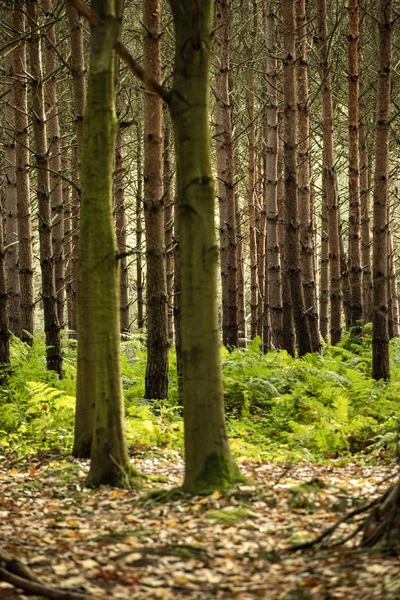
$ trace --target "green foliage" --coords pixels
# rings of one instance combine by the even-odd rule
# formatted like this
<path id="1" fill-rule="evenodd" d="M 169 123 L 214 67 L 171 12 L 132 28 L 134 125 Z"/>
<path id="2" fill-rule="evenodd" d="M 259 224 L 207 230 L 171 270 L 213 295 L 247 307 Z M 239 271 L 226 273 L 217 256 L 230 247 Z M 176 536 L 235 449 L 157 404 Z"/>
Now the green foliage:
<path id="1" fill-rule="evenodd" d="M 400 378 L 400 342 L 391 341 L 391 361 L 392 379 L 389 383 L 370 379 L 371 363 L 370 337 L 366 335 L 359 341 L 348 334 L 337 347 L 324 346 L 321 354 L 308 355 L 301 359 L 294 359 L 283 351 L 261 355 L 259 339 L 254 340 L 247 350 L 222 351 L 225 400 L 232 449 L 236 456 L 257 460 L 316 461 L 362 453 L 368 460 L 384 456 L 392 457 L 398 445 Z M 76 341 L 64 339 L 64 379 L 59 381 L 55 373 L 46 371 L 44 339 L 39 337 L 29 346 L 14 338 L 11 345 L 12 371 L 7 384 L 0 388 L 0 452 L 26 454 L 53 447 L 70 450 L 72 444 L 76 374 Z M 170 351 L 170 395 L 167 401 L 149 401 L 144 399 L 144 377 L 146 366 L 146 351 L 143 336 L 133 336 L 123 343 L 121 353 L 122 376 L 125 399 L 127 441 L 132 448 L 140 449 L 158 446 L 183 451 L 182 409 L 179 404 L 175 352 Z"/>

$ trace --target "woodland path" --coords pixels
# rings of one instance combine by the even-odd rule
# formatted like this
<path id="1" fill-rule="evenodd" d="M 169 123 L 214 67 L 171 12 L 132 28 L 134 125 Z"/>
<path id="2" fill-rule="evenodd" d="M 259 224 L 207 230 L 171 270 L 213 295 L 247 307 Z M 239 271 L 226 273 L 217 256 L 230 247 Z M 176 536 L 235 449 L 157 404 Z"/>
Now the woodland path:
<path id="1" fill-rule="evenodd" d="M 247 462 L 240 466 L 253 483 L 239 486 L 226 495 L 216 494 L 202 498 L 179 497 L 161 504 L 144 498 L 146 492 L 161 487 L 167 489 L 181 482 L 183 465 L 178 455 L 164 455 L 158 451 L 150 457 L 138 454 L 133 463 L 142 473 L 159 478 L 164 476 L 165 482 L 146 481 L 141 491 L 103 488 L 97 491 L 84 488 L 84 478 L 88 468 L 86 463 L 44 454 L 28 464 L 4 462 L 0 470 L 0 547 L 24 561 L 45 584 L 88 594 L 88 598 L 135 600 L 209 599 L 328 600 L 395 600 L 400 598 L 400 566 L 398 558 L 363 552 L 356 548 L 357 538 L 338 548 L 291 554 L 282 551 L 286 546 L 315 536 L 338 519 L 338 514 L 380 494 L 386 489 L 393 469 L 383 466 L 340 465 L 338 460 L 328 465 L 259 463 Z M 0 599 L 5 600 L 21 600 L 29 597 L 0 581 Z M 343 525 L 337 533 L 343 536 L 352 531 L 353 525 Z"/>

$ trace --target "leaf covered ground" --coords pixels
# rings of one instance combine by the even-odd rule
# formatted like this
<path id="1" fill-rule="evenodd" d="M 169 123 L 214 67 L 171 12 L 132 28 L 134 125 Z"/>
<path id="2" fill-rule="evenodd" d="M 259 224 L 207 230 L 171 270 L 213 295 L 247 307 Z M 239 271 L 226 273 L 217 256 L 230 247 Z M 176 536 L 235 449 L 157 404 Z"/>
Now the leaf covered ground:
<path id="1" fill-rule="evenodd" d="M 166 492 L 182 482 L 183 465 L 180 456 L 155 450 L 151 455 L 137 454 L 132 461 L 140 472 L 154 477 L 143 481 L 140 491 L 105 488 L 92 490 L 85 487 L 87 463 L 44 453 L 25 461 L 4 462 L 0 469 L 0 547 L 29 565 L 37 576 L 46 584 L 85 593 L 90 597 L 135 600 L 192 598 L 198 600 L 263 598 L 289 600 L 321 599 L 360 600 L 395 600 L 400 598 L 399 558 L 358 550 L 358 537 L 339 547 L 291 553 L 285 551 L 286 547 L 312 538 L 334 522 L 345 512 L 380 495 L 398 473 L 386 466 L 329 465 L 246 462 L 240 466 L 250 481 L 225 494 L 215 493 L 204 498 L 178 495 L 171 499 Z M 28 596 L 0 582 L 0 598 L 6 600 L 22 599 Z M 341 526 L 334 536 L 344 537 L 354 530 L 355 522 Z M 166 494 L 156 501 L 148 492 L 164 489 Z"/>

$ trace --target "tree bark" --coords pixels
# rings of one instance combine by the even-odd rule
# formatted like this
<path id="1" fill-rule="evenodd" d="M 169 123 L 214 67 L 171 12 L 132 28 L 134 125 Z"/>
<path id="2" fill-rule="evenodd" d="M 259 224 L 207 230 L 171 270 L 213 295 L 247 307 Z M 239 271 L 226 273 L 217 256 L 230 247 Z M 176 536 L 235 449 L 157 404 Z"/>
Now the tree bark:
<path id="1" fill-rule="evenodd" d="M 58 322 L 62 328 L 64 324 L 65 284 L 64 261 L 64 212 L 61 174 L 61 149 L 58 99 L 56 78 L 57 66 L 57 54 L 55 49 L 57 45 L 54 8 L 52 0 L 41 0 L 42 8 L 46 18 L 45 70 L 46 76 L 45 92 L 46 126 L 48 141 L 48 163 L 50 170 L 49 178 L 51 210 L 53 259 Z"/>
<path id="2" fill-rule="evenodd" d="M 143 231 L 142 220 L 143 198 L 143 179 L 142 148 L 142 134 L 141 127 L 137 124 L 137 138 L 136 161 L 137 186 L 136 193 L 135 215 L 136 227 L 136 284 L 137 306 L 137 328 L 141 333 L 144 328 L 144 300 L 143 295 L 144 289 L 142 257 L 142 245 Z"/>
<path id="3" fill-rule="evenodd" d="M 331 320 L 330 331 L 331 343 L 335 344 L 340 341 L 342 332 L 341 321 L 340 259 L 339 236 L 339 221 L 334 154 L 333 127 L 333 112 L 332 89 L 328 45 L 326 0 L 315 0 L 315 6 L 317 14 L 317 34 L 315 38 L 319 57 L 319 63 L 322 86 L 323 138 L 323 201 L 326 205 L 328 220 L 330 281 L 330 298 Z"/>
<path id="4" fill-rule="evenodd" d="M 360 333 L 360 327 L 363 316 L 362 293 L 361 241 L 360 176 L 359 129 L 359 58 L 358 54 L 359 42 L 359 15 L 360 9 L 359 0 L 349 0 L 348 6 L 349 20 L 348 49 L 348 123 L 349 145 L 349 271 L 350 296 L 351 300 L 350 315 L 350 326 L 355 327 L 357 332 Z"/>
<path id="5" fill-rule="evenodd" d="M 93 436 L 91 443 L 91 460 L 88 482 L 92 485 L 127 485 L 131 469 L 125 441 L 124 424 L 124 409 L 120 368 L 120 311 L 119 266 L 112 208 L 112 194 L 114 159 L 117 123 L 115 108 L 115 56 L 113 48 L 119 34 L 122 15 L 122 3 L 118 0 L 93 0 L 92 6 L 102 22 L 91 27 L 91 48 L 82 160 L 82 188 L 80 218 L 77 303 L 78 331 L 78 377 L 77 398 L 84 407 L 94 403 Z"/>
<path id="6" fill-rule="evenodd" d="M 284 84 L 284 156 L 285 178 L 285 258 L 293 311 L 298 351 L 300 356 L 312 351 L 311 338 L 305 310 L 301 269 L 300 264 L 300 250 L 297 191 L 297 171 L 296 148 L 297 144 L 296 125 L 295 50 L 295 21 L 294 6 L 292 0 L 283 0 L 283 47 L 284 57 L 283 62 Z"/>
<path id="7" fill-rule="evenodd" d="M 305 309 L 310 332 L 312 351 L 316 352 L 320 350 L 320 336 L 318 324 L 318 316 L 316 292 L 316 285 L 314 275 L 314 239 L 311 212 L 310 185 L 311 181 L 310 164 L 310 138 L 309 105 L 307 42 L 307 23 L 306 0 L 299 0 L 295 3 L 296 11 L 296 31 L 298 43 L 298 57 L 295 64 L 297 91 L 298 121 L 298 141 L 297 145 L 298 161 L 298 199 L 300 228 L 299 232 L 300 240 L 301 264 Z"/>
<path id="8" fill-rule="evenodd" d="M 5 78 L 4 91 L 4 131 L 3 135 L 4 151 L 4 202 L 5 224 L 4 240 L 5 248 L 5 267 L 9 302 L 8 306 L 9 316 L 9 326 L 12 333 L 18 337 L 22 335 L 21 324 L 19 266 L 18 217 L 16 177 L 16 153 L 15 130 L 15 112 L 13 98 L 14 64 L 14 51 L 12 50 L 4 55 L 4 74 Z M 6 26 L 11 30 L 13 26 L 13 16 L 12 7 L 4 7 L 4 17 Z"/>
<path id="9" fill-rule="evenodd" d="M 213 0 L 170 0 L 176 32 L 176 45 L 174 77 L 170 106 L 175 138 L 181 279 L 181 314 L 182 360 L 185 437 L 185 473 L 183 489 L 192 493 L 206 493 L 225 488 L 242 478 L 230 452 L 225 423 L 218 323 L 217 290 L 218 247 L 216 241 L 214 225 L 214 189 L 210 156 L 209 105 L 209 88 L 210 54 L 213 7 Z"/>
<path id="10" fill-rule="evenodd" d="M 151 89 L 146 88 L 144 99 L 144 209 L 146 240 L 147 287 L 146 292 L 147 318 L 147 360 L 145 382 L 145 397 L 152 399 L 166 398 L 168 393 L 168 356 L 166 262 L 164 224 L 163 167 L 163 114 L 161 98 L 155 95 Z M 149 77 L 161 84 L 161 9 L 160 0 L 143 0 L 144 50 L 144 68 Z"/>
<path id="11" fill-rule="evenodd" d="M 66 11 L 70 28 L 71 62 L 75 131 L 76 137 L 72 150 L 72 174 L 76 186 L 72 187 L 71 196 L 72 235 L 71 246 L 71 253 L 69 261 L 69 269 L 67 281 L 68 327 L 72 332 L 76 331 L 76 275 L 78 251 L 79 208 L 80 200 L 80 176 L 83 139 L 83 120 L 85 112 L 86 98 L 84 42 L 82 20 L 77 11 L 70 3 L 66 0 Z"/>
<path id="12" fill-rule="evenodd" d="M 237 275 L 237 253 L 234 174 L 234 165 L 231 110 L 229 92 L 230 49 L 230 34 L 229 30 L 230 10 L 230 0 L 217 0 L 215 7 L 215 36 L 218 52 L 217 65 L 215 74 L 216 90 L 216 125 L 215 132 L 219 204 L 220 256 L 222 291 L 222 328 L 223 344 L 228 348 L 238 347 L 238 298 Z"/>
<path id="13" fill-rule="evenodd" d="M 34 330 L 34 305 L 33 272 L 32 230 L 31 219 L 30 196 L 29 161 L 29 128 L 27 90 L 27 75 L 24 4 L 23 0 L 16 0 L 13 14 L 13 26 L 16 37 L 21 39 L 14 51 L 14 96 L 15 118 L 16 162 L 16 182 L 18 217 L 19 263 L 19 272 L 21 299 L 21 318 L 22 340 L 30 344 Z"/>
<path id="14" fill-rule="evenodd" d="M 60 329 L 57 313 L 57 299 L 55 289 L 55 282 L 52 240 L 52 229 L 48 151 L 47 140 L 41 50 L 38 26 L 38 0 L 30 0 L 27 5 L 27 14 L 29 22 L 30 32 L 28 43 L 30 58 L 30 73 L 32 96 L 32 117 L 35 145 L 35 154 L 37 177 L 38 221 L 41 276 L 41 294 L 43 305 L 47 368 L 57 372 L 60 377 L 62 376 L 62 359 Z"/>
<path id="15" fill-rule="evenodd" d="M 123 152 L 123 131 L 119 128 L 117 136 L 115 155 L 115 167 L 116 173 L 114 183 L 114 187 L 115 191 L 114 195 L 116 235 L 118 252 L 120 256 L 120 318 L 121 334 L 127 334 L 130 328 L 129 307 L 129 281 L 127 249 L 127 219 L 125 203 L 125 166 Z"/>
<path id="16" fill-rule="evenodd" d="M 267 272 L 266 280 L 268 285 L 265 294 L 266 299 L 268 291 L 268 312 L 270 316 L 271 328 L 271 340 L 276 349 L 281 349 L 283 344 L 282 337 L 283 318 L 282 299 L 281 260 L 279 244 L 278 225 L 278 104 L 277 81 L 277 54 L 275 13 L 271 10 L 266 15 L 267 77 L 267 106 L 266 111 L 267 127 L 265 189 L 266 202 L 267 230 L 266 240 Z"/>
<path id="17" fill-rule="evenodd" d="M 375 153 L 375 167 L 373 213 L 374 218 L 373 237 L 373 325 L 372 348 L 372 376 L 376 379 L 389 379 L 390 375 L 389 356 L 388 314 L 388 295 L 387 291 L 388 271 L 388 226 L 389 184 L 389 136 L 390 114 L 391 67 L 392 45 L 392 0 L 380 0 L 379 7 L 379 43 L 376 122 Z"/>
<path id="18" fill-rule="evenodd" d="M 163 166 L 164 178 L 164 204 L 165 202 L 164 217 L 165 245 L 166 249 L 166 276 L 168 307 L 167 323 L 168 341 L 170 347 L 173 343 L 174 333 L 174 253 L 174 202 L 172 185 L 173 177 L 173 171 L 171 161 L 171 149 L 170 130 L 169 115 L 164 115 L 164 162 Z"/>

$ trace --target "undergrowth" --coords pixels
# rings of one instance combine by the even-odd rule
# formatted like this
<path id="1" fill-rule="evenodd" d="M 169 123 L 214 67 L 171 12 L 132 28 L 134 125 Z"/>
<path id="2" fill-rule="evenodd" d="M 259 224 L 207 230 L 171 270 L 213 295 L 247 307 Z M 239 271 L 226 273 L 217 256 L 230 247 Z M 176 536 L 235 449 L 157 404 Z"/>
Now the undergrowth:
<path id="1" fill-rule="evenodd" d="M 391 341 L 391 364 L 392 380 L 388 383 L 371 379 L 371 340 L 369 335 L 364 336 L 362 343 L 357 343 L 348 334 L 338 346 L 324 345 L 321 354 L 311 354 L 295 360 L 283 351 L 261 355 L 259 339 L 254 340 L 246 350 L 222 351 L 225 400 L 232 449 L 238 458 L 267 459 L 290 461 L 304 460 L 319 461 L 334 458 L 347 460 L 356 454 L 366 460 L 392 458 L 396 449 L 399 417 L 400 371 L 400 342 Z M 22 456 L 51 448 L 69 452 L 72 444 L 76 373 L 76 342 L 64 339 L 64 379 L 59 381 L 56 374 L 45 370 L 45 345 L 39 336 L 30 347 L 16 338 L 12 339 L 12 373 L 6 386 L 0 389 L 0 453 Z M 183 442 L 183 426 L 178 396 L 175 353 L 170 351 L 169 398 L 165 401 L 149 401 L 144 399 L 144 377 L 146 365 L 146 352 L 142 336 L 135 336 L 122 344 L 121 355 L 123 387 L 125 396 L 127 441 L 134 451 L 160 446 L 182 451 Z"/>

